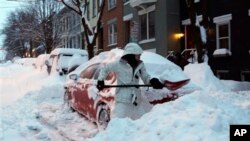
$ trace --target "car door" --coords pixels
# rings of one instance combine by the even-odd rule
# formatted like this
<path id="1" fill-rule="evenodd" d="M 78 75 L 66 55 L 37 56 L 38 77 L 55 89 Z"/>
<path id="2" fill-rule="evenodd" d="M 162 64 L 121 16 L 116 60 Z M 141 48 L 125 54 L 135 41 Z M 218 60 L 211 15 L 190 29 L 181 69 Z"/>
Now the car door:
<path id="1" fill-rule="evenodd" d="M 94 117 L 93 116 L 94 110 L 95 96 L 97 96 L 97 93 L 93 93 L 96 91 L 93 91 L 93 87 L 96 87 L 96 80 L 93 79 L 93 76 L 96 71 L 96 67 L 97 68 L 99 64 L 95 64 L 91 65 L 85 69 L 80 73 L 80 78 L 77 82 L 76 87 L 77 91 L 75 93 L 75 104 L 80 113 L 90 118 Z"/>

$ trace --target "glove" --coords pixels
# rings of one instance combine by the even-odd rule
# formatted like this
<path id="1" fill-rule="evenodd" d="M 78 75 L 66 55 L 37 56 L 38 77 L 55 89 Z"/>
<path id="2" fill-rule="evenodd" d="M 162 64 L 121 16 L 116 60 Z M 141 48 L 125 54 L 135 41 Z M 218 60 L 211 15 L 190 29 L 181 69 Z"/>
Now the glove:
<path id="1" fill-rule="evenodd" d="M 153 87 L 155 89 L 162 89 L 164 87 L 163 84 L 159 81 L 160 80 L 156 78 L 152 78 L 150 81 L 150 83 Z"/>
<path id="2" fill-rule="evenodd" d="M 104 81 L 102 81 L 98 80 L 97 83 L 97 88 L 100 92 L 101 91 L 104 89 Z"/>

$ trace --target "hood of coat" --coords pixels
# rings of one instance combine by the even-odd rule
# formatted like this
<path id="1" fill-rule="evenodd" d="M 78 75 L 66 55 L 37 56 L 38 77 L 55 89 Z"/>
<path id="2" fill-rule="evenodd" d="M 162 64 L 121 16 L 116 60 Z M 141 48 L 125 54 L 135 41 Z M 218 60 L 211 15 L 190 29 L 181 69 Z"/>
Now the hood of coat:
<path id="1" fill-rule="evenodd" d="M 137 54 L 142 54 L 143 52 L 142 48 L 137 44 L 135 43 L 128 43 L 124 48 L 124 52 L 122 56 L 124 56 L 130 54 L 139 55 Z"/>

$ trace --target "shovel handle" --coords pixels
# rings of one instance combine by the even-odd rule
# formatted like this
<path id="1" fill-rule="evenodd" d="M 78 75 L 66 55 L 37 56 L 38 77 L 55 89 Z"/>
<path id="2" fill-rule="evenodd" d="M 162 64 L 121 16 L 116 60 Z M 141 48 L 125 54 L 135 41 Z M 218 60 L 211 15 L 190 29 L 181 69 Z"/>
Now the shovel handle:
<path id="1" fill-rule="evenodd" d="M 108 88 L 117 87 L 152 87 L 152 85 L 105 85 L 104 88 Z"/>

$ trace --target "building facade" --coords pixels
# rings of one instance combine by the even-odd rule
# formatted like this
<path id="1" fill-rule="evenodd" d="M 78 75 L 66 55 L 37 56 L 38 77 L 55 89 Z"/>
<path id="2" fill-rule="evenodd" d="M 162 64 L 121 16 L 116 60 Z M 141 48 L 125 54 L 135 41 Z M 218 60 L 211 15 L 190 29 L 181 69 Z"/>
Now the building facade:
<path id="1" fill-rule="evenodd" d="M 81 16 L 66 7 L 64 7 L 54 18 L 54 31 L 55 29 L 54 34 L 58 34 L 59 40 L 56 45 L 56 48 L 80 48 L 84 49 L 84 44 L 82 36 L 81 20 Z"/>
<path id="2" fill-rule="evenodd" d="M 115 0 L 107 0 L 105 6 L 103 15 L 102 20 L 103 25 L 99 35 L 99 49 L 108 50 L 118 47 L 118 48 L 122 48 L 129 42 L 136 42 L 145 50 L 151 51 L 159 54 L 165 57 L 169 51 L 180 51 L 180 40 L 176 39 L 174 35 L 180 32 L 180 25 L 179 0 L 125 0 L 121 1 Z"/>
<path id="3" fill-rule="evenodd" d="M 101 45 L 100 49 L 107 50 L 109 50 L 115 48 L 123 48 L 125 44 L 124 37 L 125 32 L 124 27 L 124 23 L 122 19 L 123 15 L 123 1 L 121 0 L 106 0 L 106 2 L 103 13 L 102 20 L 101 18 L 102 24 L 102 29 L 100 32 L 100 38 L 97 38 L 102 42 L 99 42 Z"/>
<path id="4" fill-rule="evenodd" d="M 138 42 L 142 46 L 144 50 L 148 50 L 156 53 L 166 57 L 169 51 L 180 51 L 180 41 L 174 35 L 180 32 L 180 21 L 179 4 L 179 0 L 128 0 L 124 4 L 124 15 L 123 19 L 127 26 L 126 32 L 129 37 L 125 37 L 126 41 Z"/>
<path id="5" fill-rule="evenodd" d="M 210 28 L 209 28 L 207 44 L 208 44 L 207 52 L 209 59 L 209 64 L 211 68 L 216 76 L 222 79 L 238 80 L 245 81 L 250 81 L 250 52 L 249 54 L 250 46 L 250 36 L 248 35 L 250 32 L 250 18 L 249 13 L 250 5 L 250 1 L 246 0 L 239 2 L 235 0 L 225 0 L 223 1 L 209 0 L 208 7 L 208 13 L 210 21 Z M 182 45 L 184 49 L 193 48 L 195 47 L 192 44 L 191 38 L 192 34 L 190 28 L 190 19 L 189 19 L 185 1 L 181 1 L 181 24 L 182 30 L 185 34 L 185 40 Z M 201 9 L 201 4 L 200 0 L 196 0 L 197 19 L 199 22 L 202 20 Z"/>

